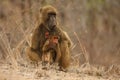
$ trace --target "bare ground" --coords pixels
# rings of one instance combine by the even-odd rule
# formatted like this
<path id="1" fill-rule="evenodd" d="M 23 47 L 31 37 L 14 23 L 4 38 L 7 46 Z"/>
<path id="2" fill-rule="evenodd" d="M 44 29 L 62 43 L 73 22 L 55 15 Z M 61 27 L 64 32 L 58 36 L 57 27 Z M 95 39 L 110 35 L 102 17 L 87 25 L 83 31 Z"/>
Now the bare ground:
<path id="1" fill-rule="evenodd" d="M 25 65 L 25 64 L 17 66 L 18 67 L 13 67 L 13 65 L 9 64 L 2 64 L 4 63 L 0 64 L 0 80 L 120 80 L 120 67 L 118 66 L 113 65 L 108 68 L 107 67 L 93 66 L 95 67 L 88 65 L 90 64 L 85 64 L 81 66 L 71 66 L 69 70 L 67 72 L 59 71 L 56 66 L 50 66 L 48 70 L 42 69 L 41 63 L 39 66 L 35 67 L 37 66 L 29 64 Z"/>

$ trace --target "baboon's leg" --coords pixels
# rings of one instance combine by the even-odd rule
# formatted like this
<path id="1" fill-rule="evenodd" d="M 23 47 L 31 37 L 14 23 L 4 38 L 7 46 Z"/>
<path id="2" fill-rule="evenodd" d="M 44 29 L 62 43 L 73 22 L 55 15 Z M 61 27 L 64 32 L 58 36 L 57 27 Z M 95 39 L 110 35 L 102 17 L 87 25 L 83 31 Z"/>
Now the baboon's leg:
<path id="1" fill-rule="evenodd" d="M 57 44 L 56 51 L 56 56 L 55 63 L 59 62 L 59 61 L 61 57 L 61 53 L 60 46 L 61 45 Z"/>
<path id="2" fill-rule="evenodd" d="M 37 61 L 35 62 L 41 61 L 41 56 L 38 54 L 40 54 L 39 51 L 35 51 L 33 50 L 29 47 L 26 48 L 26 53 L 29 59 L 33 61 Z"/>
<path id="3" fill-rule="evenodd" d="M 61 68 L 66 69 L 69 67 L 70 63 L 70 51 L 68 45 L 68 41 L 62 41 L 60 45 L 61 53 L 61 57 L 59 65 Z"/>

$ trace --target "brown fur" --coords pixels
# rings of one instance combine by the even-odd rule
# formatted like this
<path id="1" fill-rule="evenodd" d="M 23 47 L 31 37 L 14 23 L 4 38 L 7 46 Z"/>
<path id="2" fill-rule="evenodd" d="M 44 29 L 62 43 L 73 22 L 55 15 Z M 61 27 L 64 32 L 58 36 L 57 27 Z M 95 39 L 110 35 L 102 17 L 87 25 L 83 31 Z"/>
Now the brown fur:
<path id="1" fill-rule="evenodd" d="M 42 49 L 43 53 L 43 54 L 47 55 L 48 53 L 48 51 L 51 55 L 53 57 L 48 59 L 52 59 L 48 61 L 53 61 L 51 63 L 55 62 L 59 62 L 61 55 L 60 47 L 59 43 L 52 42 L 55 40 L 53 40 L 53 36 L 50 36 L 48 40 L 46 40 L 45 44 L 44 44 Z"/>
<path id="2" fill-rule="evenodd" d="M 41 61 L 41 59 L 38 51 L 35 51 L 33 50 L 29 47 L 26 48 L 26 52 L 27 54 L 29 59 L 31 59 L 31 60 L 36 62 Z"/>
<path id="3" fill-rule="evenodd" d="M 44 58 L 44 54 L 46 54 L 50 52 L 48 51 L 49 52 L 44 52 L 44 50 L 48 49 L 44 47 L 46 47 L 46 45 L 48 45 L 47 41 L 45 37 L 45 33 L 48 32 L 51 34 L 49 35 L 55 36 L 59 36 L 59 40 L 55 48 L 54 48 L 56 52 L 56 56 L 54 55 L 52 55 L 52 58 L 54 57 L 55 57 L 55 62 L 58 62 L 60 67 L 64 69 L 66 69 L 70 64 L 70 49 L 71 43 L 70 39 L 67 34 L 67 33 L 60 29 L 60 28 L 57 24 L 55 27 L 52 31 L 49 30 L 49 26 L 47 26 L 48 23 L 46 21 L 48 17 L 48 13 L 51 12 L 56 14 L 57 16 L 57 12 L 55 8 L 51 6 L 46 6 L 40 9 L 41 17 L 41 21 L 39 25 L 39 26 L 36 27 L 33 33 L 32 38 L 31 44 L 30 48 L 27 48 L 27 53 L 30 59 L 35 61 L 39 61 L 43 58 L 42 57 Z M 51 57 L 51 52 L 50 53 L 50 57 Z M 48 58 L 50 59 L 52 59 L 50 58 Z M 50 60 L 52 61 L 54 60 Z"/>

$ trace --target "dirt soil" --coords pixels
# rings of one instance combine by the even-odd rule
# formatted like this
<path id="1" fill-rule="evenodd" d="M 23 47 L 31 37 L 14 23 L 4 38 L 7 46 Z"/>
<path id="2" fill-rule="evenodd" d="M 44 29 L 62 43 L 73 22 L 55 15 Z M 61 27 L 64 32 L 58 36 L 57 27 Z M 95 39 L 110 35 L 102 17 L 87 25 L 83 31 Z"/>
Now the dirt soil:
<path id="1" fill-rule="evenodd" d="M 41 63 L 39 66 L 35 67 L 37 66 L 29 64 L 25 65 L 20 65 L 15 68 L 13 68 L 13 65 L 9 64 L 0 64 L 0 80 L 120 80 L 120 67 L 114 65 L 108 68 L 100 66 L 93 66 L 95 67 L 88 65 L 90 64 L 85 64 L 81 66 L 71 66 L 69 70 L 67 72 L 59 71 L 57 67 L 58 66 L 51 66 L 47 69 L 42 69 Z"/>

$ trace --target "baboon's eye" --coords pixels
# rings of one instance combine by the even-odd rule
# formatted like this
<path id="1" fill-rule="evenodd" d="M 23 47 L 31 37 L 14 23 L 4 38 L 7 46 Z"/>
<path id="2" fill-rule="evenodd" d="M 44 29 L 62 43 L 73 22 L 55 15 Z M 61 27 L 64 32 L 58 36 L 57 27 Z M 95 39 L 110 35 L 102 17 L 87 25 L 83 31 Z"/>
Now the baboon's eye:
<path id="1" fill-rule="evenodd" d="M 50 15 L 55 15 L 56 17 L 56 13 L 52 12 L 51 12 L 47 14 Z"/>
<path id="2" fill-rule="evenodd" d="M 48 17 L 50 18 L 51 16 L 56 17 L 56 14 L 52 12 L 50 13 L 48 13 Z"/>

